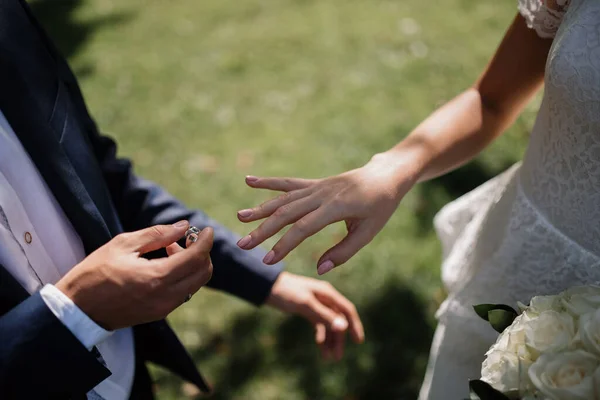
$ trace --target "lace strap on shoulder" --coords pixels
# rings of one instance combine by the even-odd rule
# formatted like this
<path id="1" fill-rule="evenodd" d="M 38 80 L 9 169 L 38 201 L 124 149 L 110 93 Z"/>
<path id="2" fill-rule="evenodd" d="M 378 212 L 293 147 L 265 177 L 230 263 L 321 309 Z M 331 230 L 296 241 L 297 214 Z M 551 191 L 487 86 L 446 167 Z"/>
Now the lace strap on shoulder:
<path id="1" fill-rule="evenodd" d="M 519 0 L 519 11 L 526 21 L 528 27 L 535 30 L 540 37 L 545 38 L 554 38 L 571 0 Z"/>

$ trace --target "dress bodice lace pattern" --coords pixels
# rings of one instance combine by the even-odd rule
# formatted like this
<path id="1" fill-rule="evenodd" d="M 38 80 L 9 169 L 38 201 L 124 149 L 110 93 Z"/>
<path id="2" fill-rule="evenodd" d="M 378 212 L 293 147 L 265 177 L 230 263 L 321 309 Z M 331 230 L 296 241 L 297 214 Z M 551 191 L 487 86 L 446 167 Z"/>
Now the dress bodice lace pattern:
<path id="1" fill-rule="evenodd" d="M 528 26 L 536 31 L 541 38 L 553 38 L 569 6 L 570 0 L 519 0 L 519 11 L 524 18 Z"/>

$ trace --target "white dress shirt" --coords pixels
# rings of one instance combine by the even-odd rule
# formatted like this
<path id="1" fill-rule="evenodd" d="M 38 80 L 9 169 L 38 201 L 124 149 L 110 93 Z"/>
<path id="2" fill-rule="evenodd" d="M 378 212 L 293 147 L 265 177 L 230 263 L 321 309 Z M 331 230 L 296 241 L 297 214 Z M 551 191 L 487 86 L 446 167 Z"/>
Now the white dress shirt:
<path id="1" fill-rule="evenodd" d="M 94 391 L 106 400 L 124 400 L 129 397 L 134 375 L 134 349 L 133 336 L 131 328 L 108 332 L 96 324 L 65 295 L 53 285 L 73 267 L 86 257 L 81 240 L 4 116 L 0 110 L 0 262 L 30 294 L 41 289 L 41 296 L 49 308 L 66 327 L 90 350 L 96 345 L 112 375 L 97 386 Z"/>

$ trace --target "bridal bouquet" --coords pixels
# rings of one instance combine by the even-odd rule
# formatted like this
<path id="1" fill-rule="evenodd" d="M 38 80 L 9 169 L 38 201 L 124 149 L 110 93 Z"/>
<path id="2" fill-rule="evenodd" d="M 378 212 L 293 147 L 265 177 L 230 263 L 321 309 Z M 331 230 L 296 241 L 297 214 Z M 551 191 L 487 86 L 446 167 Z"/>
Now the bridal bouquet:
<path id="1" fill-rule="evenodd" d="M 482 366 L 481 379 L 470 381 L 471 399 L 492 400 L 520 399 L 525 400 L 600 400 L 600 286 L 581 286 L 571 288 L 557 295 L 534 297 L 528 306 L 518 303 L 520 314 L 509 306 L 498 304 L 482 304 L 473 307 L 478 315 L 490 323 L 500 334 L 499 338 L 486 354 L 486 358 Z"/>

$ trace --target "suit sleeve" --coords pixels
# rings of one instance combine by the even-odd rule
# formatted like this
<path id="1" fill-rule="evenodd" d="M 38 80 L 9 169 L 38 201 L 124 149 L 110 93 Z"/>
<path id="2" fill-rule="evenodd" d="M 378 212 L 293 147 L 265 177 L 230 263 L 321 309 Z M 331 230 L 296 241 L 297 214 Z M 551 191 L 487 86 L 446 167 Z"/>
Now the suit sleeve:
<path id="1" fill-rule="evenodd" d="M 237 246 L 238 236 L 199 210 L 190 210 L 157 184 L 140 178 L 134 175 L 129 161 L 115 158 L 116 146 L 112 140 L 105 137 L 96 136 L 94 142 L 95 150 L 119 216 L 125 230 L 131 231 L 157 224 L 171 224 L 181 220 L 189 220 L 191 224 L 199 228 L 212 227 L 214 231 L 214 245 L 211 253 L 214 269 L 209 286 L 230 293 L 257 305 L 262 304 L 270 292 L 272 286 L 282 269 L 282 265 L 267 266 L 262 263 L 265 251 L 257 248 L 251 251 L 242 250 Z"/>
<path id="2" fill-rule="evenodd" d="M 265 301 L 282 269 L 282 264 L 267 266 L 262 263 L 265 252 L 261 248 L 250 251 L 242 250 L 237 246 L 238 236 L 199 210 L 193 210 L 188 208 L 157 184 L 135 176 L 130 160 L 117 158 L 117 146 L 113 140 L 99 133 L 94 121 L 89 115 L 77 83 L 66 63 L 60 65 L 63 77 L 78 109 L 78 114 L 86 117 L 85 123 L 89 138 L 120 220 L 125 231 L 133 231 L 157 224 L 169 224 L 185 219 L 199 228 L 210 227 L 214 228 L 215 239 L 211 256 L 213 263 L 213 276 L 208 286 L 233 294 L 256 305 L 260 305 Z"/>
<path id="3" fill-rule="evenodd" d="M 212 227 L 214 231 L 214 244 L 211 253 L 214 268 L 212 279 L 207 286 L 227 292 L 257 305 L 261 305 L 269 294 L 274 283 L 282 269 L 281 265 L 267 266 L 261 263 L 265 253 L 261 248 L 246 252 L 237 246 L 238 236 L 199 210 L 189 210 L 155 183 L 127 174 L 126 183 L 113 178 L 107 178 L 114 201 L 126 231 L 135 230 L 157 224 L 170 224 L 185 219 L 198 228 Z M 118 175 L 131 168 L 128 161 L 117 160 L 113 157 L 106 157 L 103 169 L 108 177 Z M 105 144 L 114 149 L 113 142 L 105 139 Z"/>
<path id="4" fill-rule="evenodd" d="M 36 398 L 69 398 L 86 393 L 110 376 L 110 372 L 81 343 L 55 316 L 46 305 L 38 292 L 0 317 L 0 380 L 0 391 L 2 398 L 13 399 Z"/>

